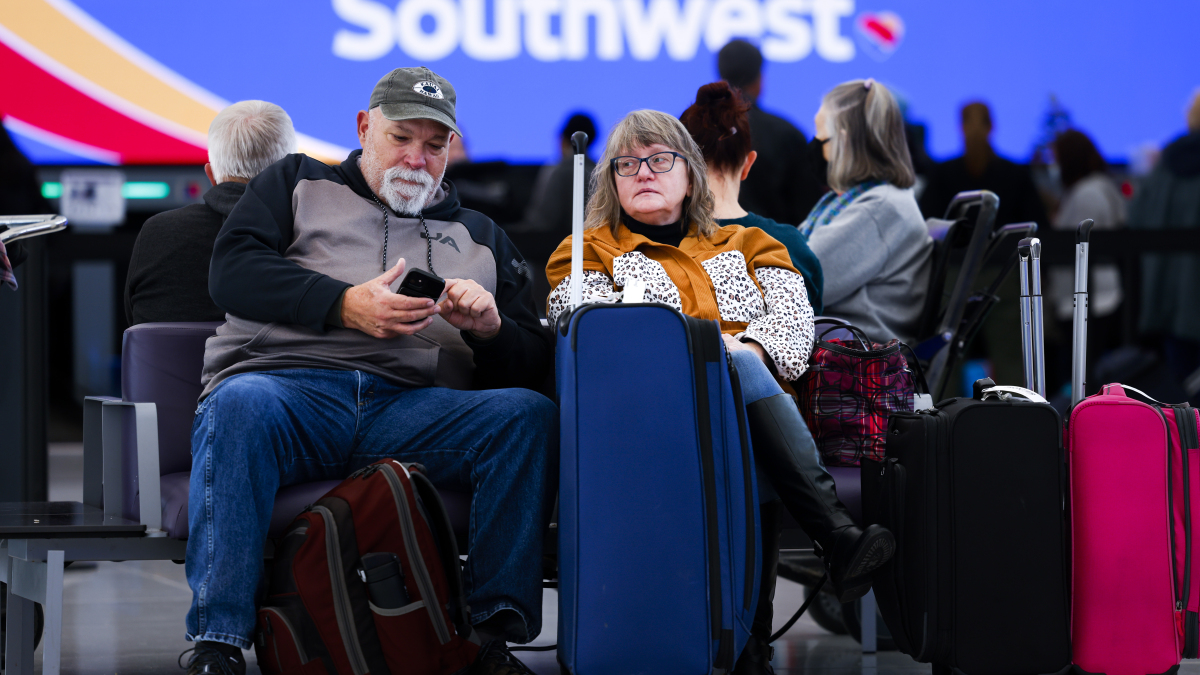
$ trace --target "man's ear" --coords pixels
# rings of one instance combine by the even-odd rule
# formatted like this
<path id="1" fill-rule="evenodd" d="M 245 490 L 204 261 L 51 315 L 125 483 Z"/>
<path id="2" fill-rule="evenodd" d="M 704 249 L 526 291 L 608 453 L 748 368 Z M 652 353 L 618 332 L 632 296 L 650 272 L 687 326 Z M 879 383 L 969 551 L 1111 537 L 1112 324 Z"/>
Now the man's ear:
<path id="1" fill-rule="evenodd" d="M 741 175 L 740 179 L 745 182 L 750 172 L 751 168 L 755 162 L 758 156 L 757 152 L 752 150 L 748 154 L 741 170 Z"/>
<path id="2" fill-rule="evenodd" d="M 204 170 L 207 177 L 212 185 L 214 186 L 218 185 L 211 163 L 206 163 L 204 166 Z"/>
<path id="3" fill-rule="evenodd" d="M 369 112 L 365 111 L 358 111 L 356 121 L 357 133 L 360 144 L 365 148 L 367 133 L 369 129 Z"/>

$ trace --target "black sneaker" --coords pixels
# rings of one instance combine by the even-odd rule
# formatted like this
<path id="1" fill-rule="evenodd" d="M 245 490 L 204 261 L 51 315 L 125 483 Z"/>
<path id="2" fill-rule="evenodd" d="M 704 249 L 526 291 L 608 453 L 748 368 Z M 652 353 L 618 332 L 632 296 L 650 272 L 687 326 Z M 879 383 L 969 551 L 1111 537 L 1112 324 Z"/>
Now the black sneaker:
<path id="1" fill-rule="evenodd" d="M 503 640 L 493 640 L 483 645 L 474 663 L 467 672 L 470 675 L 536 675 L 509 651 L 506 644 Z"/>
<path id="2" fill-rule="evenodd" d="M 180 669 L 185 667 L 182 663 L 184 656 L 191 652 L 191 656 L 187 664 L 187 675 L 245 675 L 246 666 L 242 650 L 235 646 L 213 641 L 198 641 L 196 646 L 182 653 L 179 658 Z"/>

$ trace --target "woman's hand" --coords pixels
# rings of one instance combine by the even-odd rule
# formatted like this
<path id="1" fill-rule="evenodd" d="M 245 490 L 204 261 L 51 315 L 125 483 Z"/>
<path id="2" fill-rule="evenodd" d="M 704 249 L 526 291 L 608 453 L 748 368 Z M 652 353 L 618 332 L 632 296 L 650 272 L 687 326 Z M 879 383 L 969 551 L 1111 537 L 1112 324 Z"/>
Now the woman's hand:
<path id="1" fill-rule="evenodd" d="M 754 341 L 742 342 L 730 335 L 723 333 L 722 336 L 728 352 L 745 350 L 753 353 L 760 358 L 770 371 L 774 372 L 773 362 L 761 345 Z"/>

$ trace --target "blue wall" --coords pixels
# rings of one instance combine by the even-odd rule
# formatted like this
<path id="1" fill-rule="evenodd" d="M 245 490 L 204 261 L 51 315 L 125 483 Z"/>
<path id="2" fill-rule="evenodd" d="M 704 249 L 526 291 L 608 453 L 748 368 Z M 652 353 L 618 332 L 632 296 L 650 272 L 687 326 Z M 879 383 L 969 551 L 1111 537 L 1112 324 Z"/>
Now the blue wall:
<path id="1" fill-rule="evenodd" d="M 299 131 L 347 147 L 356 147 L 353 113 L 364 107 L 374 82 L 394 66 L 424 64 L 450 80 L 459 91 L 459 120 L 472 156 L 542 162 L 557 153 L 556 132 L 569 111 L 586 108 L 607 129 L 627 110 L 646 107 L 681 113 L 699 85 L 715 79 L 715 51 L 731 37 L 745 35 L 768 53 L 762 106 L 794 119 L 808 134 L 822 93 L 842 80 L 872 76 L 895 88 L 909 103 L 911 118 L 929 124 L 929 152 L 941 159 L 960 152 L 956 110 L 965 101 L 980 97 L 993 105 L 999 151 L 1025 161 L 1038 138 L 1051 94 L 1057 97 L 1079 127 L 1091 133 L 1107 156 L 1120 159 L 1145 142 L 1160 145 L 1182 131 L 1186 101 L 1200 81 L 1196 27 L 1200 22 L 1200 0 L 1154 2 L 1027 0 L 522 0 L 353 0 L 161 2 L 149 0 L 76 0 L 81 8 L 165 65 L 228 101 L 260 97 L 287 108 Z M 859 25 L 869 18 L 904 30 L 891 44 Z"/>

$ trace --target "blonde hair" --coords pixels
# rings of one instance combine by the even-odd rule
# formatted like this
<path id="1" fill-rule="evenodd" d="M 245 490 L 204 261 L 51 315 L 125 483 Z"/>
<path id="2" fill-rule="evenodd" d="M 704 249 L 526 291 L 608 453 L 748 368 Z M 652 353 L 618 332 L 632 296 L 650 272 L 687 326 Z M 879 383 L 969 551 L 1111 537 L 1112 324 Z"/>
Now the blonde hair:
<path id="1" fill-rule="evenodd" d="M 902 189 L 912 187 L 915 182 L 915 174 L 907 144 L 903 118 L 898 104 L 892 93 L 883 85 L 873 80 L 853 80 L 837 86 L 824 97 L 822 104 L 826 112 L 826 130 L 831 153 L 827 178 L 830 187 L 841 192 L 867 180 L 882 180 Z"/>
<path id="2" fill-rule="evenodd" d="M 697 233 L 706 237 L 718 228 L 713 216 L 715 200 L 709 188 L 706 167 L 702 152 L 681 122 L 673 116 L 655 110 L 638 110 L 630 113 L 617 124 L 609 134 L 604 153 L 592 173 L 592 195 L 588 204 L 585 222 L 585 229 L 607 226 L 616 234 L 623 213 L 616 186 L 616 175 L 612 166 L 612 159 L 627 153 L 634 147 L 645 147 L 656 144 L 664 145 L 681 154 L 685 160 L 693 196 L 683 198 L 683 221 L 695 226 Z"/>

